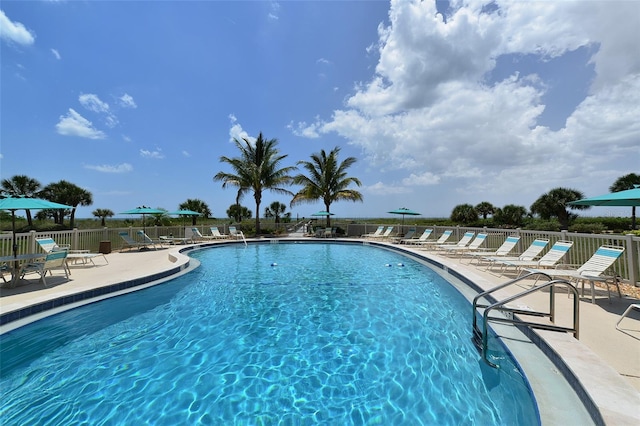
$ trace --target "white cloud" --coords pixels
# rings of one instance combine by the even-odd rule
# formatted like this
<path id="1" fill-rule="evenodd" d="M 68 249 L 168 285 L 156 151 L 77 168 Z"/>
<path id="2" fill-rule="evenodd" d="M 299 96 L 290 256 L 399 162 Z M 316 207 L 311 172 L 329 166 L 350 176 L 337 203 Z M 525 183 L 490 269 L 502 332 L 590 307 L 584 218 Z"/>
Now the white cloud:
<path id="1" fill-rule="evenodd" d="M 183 156 L 189 158 L 187 157 L 191 157 L 191 155 L 188 151 L 184 150 L 183 149 L 182 154 Z"/>
<path id="2" fill-rule="evenodd" d="M 361 189 L 362 192 L 374 195 L 388 195 L 404 194 L 412 192 L 408 188 L 401 186 L 396 186 L 387 184 L 380 181 L 372 185 L 364 186 Z"/>
<path id="3" fill-rule="evenodd" d="M 34 44 L 35 40 L 35 34 L 26 28 L 22 23 L 11 21 L 1 9 L 0 12 L 0 38 L 10 43 L 14 43 L 19 45 L 28 46 Z"/>
<path id="4" fill-rule="evenodd" d="M 232 142 L 236 139 L 241 141 L 245 139 L 250 142 L 254 142 L 255 138 L 250 136 L 242 127 L 237 121 L 237 118 L 233 114 L 229 114 L 229 118 L 231 122 L 231 125 L 229 133 L 230 137 L 230 142 Z"/>
<path id="5" fill-rule="evenodd" d="M 280 18 L 279 17 L 278 13 L 280 8 L 280 4 L 277 2 L 272 1 L 271 3 L 270 1 L 270 10 L 268 14 L 268 18 L 272 20 L 277 20 Z"/>
<path id="6" fill-rule="evenodd" d="M 80 104 L 88 110 L 98 113 L 109 113 L 110 111 L 109 105 L 105 102 L 101 101 L 97 95 L 93 94 L 81 94 L 79 97 Z"/>
<path id="7" fill-rule="evenodd" d="M 57 60 L 61 60 L 61 56 L 58 50 L 51 48 L 53 49 L 50 49 L 51 52 Z"/>
<path id="8" fill-rule="evenodd" d="M 105 133 L 93 127 L 92 123 L 77 113 L 74 109 L 70 108 L 66 116 L 60 116 L 60 120 L 56 125 L 57 132 L 62 135 L 69 136 L 75 136 L 92 139 L 103 139 L 106 137 Z"/>
<path id="9" fill-rule="evenodd" d="M 165 158 L 164 154 L 162 154 L 162 150 L 160 148 L 156 148 L 156 150 L 155 151 L 151 151 L 142 149 L 140 149 L 140 155 L 144 158 L 161 159 Z"/>
<path id="10" fill-rule="evenodd" d="M 84 168 L 101 172 L 106 173 L 116 173 L 114 174 L 123 173 L 127 173 L 133 171 L 133 166 L 128 163 L 121 163 L 123 164 L 111 165 L 85 165 Z"/>
<path id="11" fill-rule="evenodd" d="M 583 189 L 606 169 L 611 170 L 608 182 L 637 168 L 640 134 L 640 56 L 635 35 L 640 24 L 640 2 L 531 2 L 495 1 L 498 11 L 491 13 L 481 10 L 485 2 L 463 1 L 451 2 L 452 12 L 445 22 L 437 15 L 434 2 L 392 0 L 388 26 L 380 25 L 378 48 L 380 59 L 369 82 L 359 83 L 343 109 L 335 111 L 330 119 L 288 126 L 296 135 L 336 133 L 363 151 L 371 167 L 383 173 L 393 171 L 400 184 L 393 188 L 379 182 L 366 188 L 371 193 L 392 193 L 417 185 L 451 185 L 448 193 L 459 192 L 497 201 L 539 194 L 559 185 Z M 565 127 L 554 131 L 540 124 L 540 118 L 545 109 L 545 95 L 551 85 L 540 76 L 515 73 L 495 83 L 485 83 L 485 78 L 496 66 L 496 58 L 504 54 L 537 55 L 541 62 L 579 48 L 586 47 L 595 53 L 592 58 L 597 74 L 589 95 L 568 116 Z"/>
<path id="12" fill-rule="evenodd" d="M 137 108 L 137 105 L 134 100 L 133 97 L 128 94 L 125 93 L 124 95 L 119 98 L 120 104 L 122 106 L 126 108 Z"/>
<path id="13" fill-rule="evenodd" d="M 305 122 L 300 122 L 296 124 L 292 122 L 287 125 L 287 127 L 294 135 L 307 138 L 317 138 L 320 136 L 318 131 L 322 124 L 317 117 L 315 123 L 308 124 Z"/>

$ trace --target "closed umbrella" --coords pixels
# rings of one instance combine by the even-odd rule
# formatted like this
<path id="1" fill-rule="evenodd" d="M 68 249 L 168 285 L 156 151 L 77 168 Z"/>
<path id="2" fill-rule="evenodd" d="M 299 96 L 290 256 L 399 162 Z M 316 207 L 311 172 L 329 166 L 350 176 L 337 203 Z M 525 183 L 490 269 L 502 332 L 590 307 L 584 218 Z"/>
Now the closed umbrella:
<path id="1" fill-rule="evenodd" d="M 15 260 L 12 280 L 12 284 L 14 284 L 17 277 L 18 264 L 17 257 L 17 249 L 15 225 L 15 210 L 32 210 L 55 209 L 71 209 L 74 207 L 57 203 L 42 199 L 22 197 L 8 197 L 6 198 L 0 199 L 0 210 L 4 210 L 11 211 L 12 217 L 12 246 L 13 256 Z"/>
<path id="2" fill-rule="evenodd" d="M 397 214 L 402 215 L 402 222 L 401 233 L 403 232 L 404 220 L 405 215 L 412 215 L 416 216 L 421 215 L 421 213 L 414 211 L 405 207 L 390 211 L 387 213 L 393 214 Z"/>

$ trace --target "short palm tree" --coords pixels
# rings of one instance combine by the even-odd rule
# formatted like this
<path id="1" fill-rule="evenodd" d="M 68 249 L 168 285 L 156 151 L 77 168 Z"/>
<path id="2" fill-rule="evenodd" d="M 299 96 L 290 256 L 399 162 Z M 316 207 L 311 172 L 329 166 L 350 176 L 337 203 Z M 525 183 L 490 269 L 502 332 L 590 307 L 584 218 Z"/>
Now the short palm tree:
<path id="1" fill-rule="evenodd" d="M 92 215 L 96 217 L 101 219 L 101 226 L 104 227 L 106 226 L 106 218 L 108 217 L 112 217 L 114 216 L 114 212 L 112 210 L 108 209 L 95 209 L 92 213 Z"/>
<path id="2" fill-rule="evenodd" d="M 562 230 L 567 230 L 571 221 L 578 216 L 567 209 L 585 210 L 591 206 L 571 205 L 567 204 L 572 201 L 576 201 L 585 197 L 580 191 L 568 188 L 558 187 L 541 196 L 531 205 L 530 210 L 532 214 L 537 214 L 543 219 L 547 220 L 553 217 L 557 217 Z"/>
<path id="3" fill-rule="evenodd" d="M 23 196 L 21 197 L 33 198 L 38 196 L 38 192 L 41 188 L 40 182 L 25 175 L 16 175 L 9 179 L 2 179 L 0 184 L 2 193 L 8 196 L 16 197 Z M 26 214 L 29 227 L 33 227 L 33 222 L 31 212 L 30 210 L 26 210 Z"/>
<path id="4" fill-rule="evenodd" d="M 229 164 L 233 170 L 233 173 L 219 172 L 214 177 L 214 181 L 221 181 L 223 189 L 230 185 L 238 188 L 236 200 L 238 204 L 246 192 L 253 192 L 254 199 L 256 204 L 256 234 L 260 233 L 260 221 L 259 214 L 263 190 L 269 190 L 281 194 L 294 195 L 284 187 L 290 185 L 292 181 L 290 174 L 296 168 L 292 166 L 281 167 L 282 162 L 288 155 L 281 155 L 276 147 L 277 139 L 265 140 L 261 132 L 254 143 L 245 138 L 239 140 L 234 137 L 234 142 L 240 152 L 240 157 L 231 158 L 224 156 L 220 157 L 221 162 Z"/>
<path id="5" fill-rule="evenodd" d="M 277 201 L 273 201 L 265 210 L 265 217 L 273 217 L 276 224 L 279 224 L 281 219 L 284 215 L 286 211 L 287 207 L 286 205 Z"/>
<path id="6" fill-rule="evenodd" d="M 178 206 L 179 210 L 191 210 L 200 213 L 203 217 L 208 218 L 211 216 L 211 211 L 208 206 L 204 201 L 197 199 L 188 199 L 182 203 Z M 197 226 L 197 216 L 193 215 L 191 217 L 192 222 L 192 226 Z"/>
<path id="7" fill-rule="evenodd" d="M 347 177 L 346 170 L 357 161 L 355 157 L 349 157 L 341 162 L 337 161 L 340 147 L 336 147 L 328 154 L 323 150 L 311 155 L 311 161 L 301 161 L 297 162 L 308 172 L 308 175 L 300 174 L 293 177 L 294 184 L 302 185 L 302 189 L 292 199 L 291 204 L 310 203 L 320 200 L 324 203 L 325 211 L 329 213 L 331 204 L 337 201 L 363 201 L 362 193 L 348 188 L 352 184 L 361 186 L 360 180 L 354 177 Z M 327 226 L 330 226 L 330 216 L 327 216 Z"/>
<path id="8" fill-rule="evenodd" d="M 72 206 L 72 208 L 70 212 L 63 210 L 53 212 L 56 219 L 56 223 L 63 224 L 63 219 L 66 214 L 70 214 L 70 229 L 74 227 L 75 214 L 78 205 L 84 206 L 88 206 L 93 203 L 92 194 L 88 191 L 70 182 L 63 180 L 47 185 L 41 192 L 47 200 Z"/>

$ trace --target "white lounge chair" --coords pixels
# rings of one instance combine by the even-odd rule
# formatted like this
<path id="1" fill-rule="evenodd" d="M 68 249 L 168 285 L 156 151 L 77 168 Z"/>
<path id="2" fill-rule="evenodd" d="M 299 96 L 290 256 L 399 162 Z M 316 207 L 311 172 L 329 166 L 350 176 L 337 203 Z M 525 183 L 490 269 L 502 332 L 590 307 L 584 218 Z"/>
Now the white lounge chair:
<path id="1" fill-rule="evenodd" d="M 238 230 L 237 229 L 235 226 L 229 226 L 229 234 L 231 238 L 240 239 L 244 239 L 244 235 L 242 231 Z"/>
<path id="2" fill-rule="evenodd" d="M 401 244 L 402 243 L 410 245 L 418 245 L 427 242 L 429 238 L 433 231 L 432 229 L 428 228 L 423 231 L 419 238 L 405 239 L 401 240 Z"/>
<path id="3" fill-rule="evenodd" d="M 220 232 L 218 227 L 216 226 L 211 226 L 210 229 L 211 233 L 211 237 L 215 239 L 225 239 L 229 238 L 229 235 L 223 234 Z"/>
<path id="4" fill-rule="evenodd" d="M 549 243 L 549 239 L 537 238 L 531 244 L 527 249 L 518 256 L 495 256 L 495 255 L 484 257 L 478 261 L 478 264 L 483 263 L 487 263 L 486 271 L 497 262 L 506 261 L 532 261 L 538 257 L 539 255 Z"/>
<path id="5" fill-rule="evenodd" d="M 364 234 L 360 237 L 363 238 L 374 238 L 380 236 L 384 231 L 385 227 L 382 225 L 383 226 L 378 226 L 378 227 L 374 233 Z"/>
<path id="6" fill-rule="evenodd" d="M 484 233 L 479 233 L 469 244 L 461 247 L 457 245 L 453 246 L 442 246 L 442 248 L 445 252 L 445 254 L 449 255 L 453 255 L 453 256 L 462 254 L 467 251 L 477 250 L 481 245 L 485 243 L 488 234 Z"/>
<path id="7" fill-rule="evenodd" d="M 453 231 L 451 230 L 445 230 L 441 236 L 435 241 L 425 241 L 420 243 L 421 246 L 424 247 L 428 249 L 430 248 L 434 248 L 445 243 L 450 237 L 453 233 Z"/>
<path id="8" fill-rule="evenodd" d="M 501 265 L 501 275 L 504 275 L 507 269 L 514 268 L 516 272 L 520 272 L 519 276 L 524 270 L 524 268 L 552 268 L 556 266 L 559 261 L 563 258 L 572 246 L 574 242 L 560 240 L 555 243 L 544 256 L 537 261 L 509 260 L 499 260 L 495 263 Z"/>
<path id="9" fill-rule="evenodd" d="M 603 275 L 623 253 L 624 247 L 611 246 L 603 245 L 594 253 L 590 259 L 577 269 L 540 269 L 524 268 L 525 271 L 534 273 L 541 272 L 548 274 L 554 278 L 565 278 L 574 281 L 577 286 L 580 282 L 582 289 L 582 296 L 584 296 L 584 287 L 585 281 L 589 281 L 591 288 L 591 302 L 595 303 L 594 282 L 602 282 L 606 284 L 609 300 L 611 301 L 610 291 L 608 283 L 610 279 L 617 288 L 619 297 L 621 297 L 621 293 L 616 275 L 605 276 Z"/>
<path id="10" fill-rule="evenodd" d="M 67 259 L 73 262 L 81 261 L 85 265 L 88 261 L 95 266 L 94 258 L 101 256 L 108 265 L 109 261 L 103 253 L 93 253 L 88 250 L 70 250 L 68 245 L 58 245 L 53 238 L 49 237 L 35 239 L 39 246 L 47 253 L 54 251 L 65 250 L 68 252 Z"/>
<path id="11" fill-rule="evenodd" d="M 52 276 L 52 270 L 57 269 L 62 269 L 67 280 L 69 279 L 68 269 L 66 263 L 68 252 L 65 248 L 57 251 L 52 251 L 47 254 L 46 255 L 43 260 L 29 263 L 23 266 L 20 271 L 21 280 L 26 275 L 32 273 L 36 273 L 40 275 L 40 279 L 45 287 L 47 285 L 45 277 L 47 272 Z"/>
<path id="12" fill-rule="evenodd" d="M 375 236 L 370 237 L 374 239 L 383 240 L 389 238 L 394 228 L 394 226 L 388 226 L 384 232 L 381 235 Z"/>
<path id="13" fill-rule="evenodd" d="M 448 247 L 464 247 L 471 242 L 475 235 L 475 232 L 470 231 L 465 233 L 461 239 L 456 243 L 444 244 L 440 244 L 436 245 L 436 249 L 439 250 L 443 250 L 447 248 Z"/>
<path id="14" fill-rule="evenodd" d="M 493 251 L 484 250 L 474 250 L 463 253 L 463 257 L 470 257 L 469 264 L 475 259 L 477 261 L 482 258 L 491 256 L 498 257 L 503 257 L 509 254 L 516 246 L 520 239 L 520 236 L 508 236 L 500 247 Z"/>

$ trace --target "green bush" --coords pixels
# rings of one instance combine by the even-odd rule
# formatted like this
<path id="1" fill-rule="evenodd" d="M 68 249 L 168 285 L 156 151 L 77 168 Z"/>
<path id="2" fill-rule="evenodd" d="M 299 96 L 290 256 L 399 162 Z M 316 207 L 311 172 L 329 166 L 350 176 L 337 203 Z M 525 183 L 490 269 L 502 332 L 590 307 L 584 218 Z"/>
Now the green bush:
<path id="1" fill-rule="evenodd" d="M 585 233 L 600 234 L 604 232 L 607 228 L 601 223 L 577 223 L 569 227 L 569 232 Z"/>

